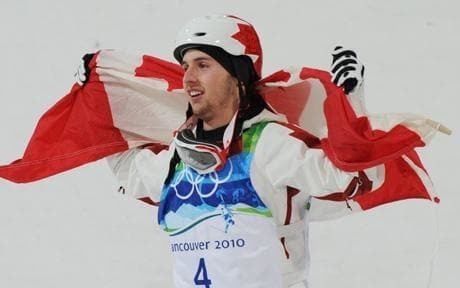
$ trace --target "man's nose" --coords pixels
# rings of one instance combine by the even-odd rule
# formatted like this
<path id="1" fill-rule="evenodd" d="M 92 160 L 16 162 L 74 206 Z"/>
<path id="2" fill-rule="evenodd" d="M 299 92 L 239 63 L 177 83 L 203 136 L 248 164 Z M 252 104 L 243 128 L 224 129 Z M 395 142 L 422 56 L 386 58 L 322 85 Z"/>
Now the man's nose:
<path id="1" fill-rule="evenodd" d="M 184 84 L 197 82 L 196 71 L 195 73 L 194 69 L 190 67 L 184 73 L 183 80 Z"/>

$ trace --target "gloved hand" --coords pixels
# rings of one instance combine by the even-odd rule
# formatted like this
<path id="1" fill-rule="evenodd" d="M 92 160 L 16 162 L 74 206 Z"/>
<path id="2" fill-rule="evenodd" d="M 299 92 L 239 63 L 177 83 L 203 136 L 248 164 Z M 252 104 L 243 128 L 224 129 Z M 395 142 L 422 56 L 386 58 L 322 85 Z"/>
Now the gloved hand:
<path id="1" fill-rule="evenodd" d="M 89 64 L 94 56 L 96 54 L 94 53 L 90 53 L 84 55 L 81 60 L 81 64 L 79 66 L 77 71 L 74 76 L 77 83 L 81 86 L 82 86 L 89 80 L 89 76 L 90 72 Z"/>
<path id="2" fill-rule="evenodd" d="M 340 46 L 336 46 L 332 54 L 333 58 L 331 68 L 332 79 L 333 83 L 338 86 L 343 88 L 345 93 L 348 94 L 356 92 L 362 84 L 364 79 L 364 65 L 359 61 L 355 52 L 351 50 L 347 50 Z"/>

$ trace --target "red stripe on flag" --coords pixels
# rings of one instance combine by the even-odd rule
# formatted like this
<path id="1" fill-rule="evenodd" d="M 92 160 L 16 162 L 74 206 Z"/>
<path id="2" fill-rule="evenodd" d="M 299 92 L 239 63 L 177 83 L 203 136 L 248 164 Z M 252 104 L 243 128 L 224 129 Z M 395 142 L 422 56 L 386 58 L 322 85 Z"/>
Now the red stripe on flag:
<path id="1" fill-rule="evenodd" d="M 128 149 L 128 145 L 118 129 L 114 127 L 109 101 L 104 86 L 95 70 L 95 64 L 96 56 L 90 64 L 92 68 L 89 80 L 83 88 L 76 84 L 72 88 L 70 92 L 43 115 L 39 121 L 31 138 L 22 159 L 17 160 L 9 165 L 0 166 L 0 177 L 19 183 L 32 182 L 76 167 Z"/>
<path id="2" fill-rule="evenodd" d="M 347 98 L 342 89 L 336 86 L 331 80 L 330 74 L 320 70 L 304 68 L 301 72 L 300 77 L 302 79 L 314 78 L 320 80 L 326 91 L 327 97 L 324 104 L 324 111 L 327 122 L 328 133 L 328 137 L 322 140 L 322 148 L 330 160 L 339 168 L 345 171 L 358 171 L 379 165 L 396 158 L 409 152 L 416 147 L 421 147 L 425 145 L 418 134 L 401 125 L 397 125 L 387 132 L 377 130 L 373 130 L 367 117 L 357 117 Z"/>
<path id="3" fill-rule="evenodd" d="M 431 199 L 431 198 L 426 188 L 420 178 L 405 160 L 402 157 L 385 163 L 385 180 L 382 186 L 368 194 L 358 195 L 353 199 L 358 202 L 362 209 L 365 210 L 387 203 L 399 200 L 410 199 Z"/>

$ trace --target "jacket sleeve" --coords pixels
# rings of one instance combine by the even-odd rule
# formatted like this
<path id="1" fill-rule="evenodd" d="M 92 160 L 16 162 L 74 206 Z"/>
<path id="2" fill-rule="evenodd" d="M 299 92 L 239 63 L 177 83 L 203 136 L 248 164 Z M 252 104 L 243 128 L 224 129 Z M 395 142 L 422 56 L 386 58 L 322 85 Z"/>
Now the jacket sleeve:
<path id="1" fill-rule="evenodd" d="M 278 223 L 286 224 L 303 219 L 308 209 L 308 221 L 318 221 L 336 218 L 361 210 L 357 202 L 347 200 L 358 194 L 373 191 L 381 186 L 385 178 L 385 170 L 382 165 L 372 167 L 363 171 L 346 172 L 335 167 L 321 149 L 311 148 L 311 144 L 300 129 L 287 125 L 275 123 L 269 123 L 262 132 L 254 152 L 254 157 L 251 165 L 251 177 L 254 186 L 263 200 L 270 208 L 277 219 Z"/>
<path id="2" fill-rule="evenodd" d="M 321 149 L 310 148 L 302 135 L 298 135 L 299 132 L 277 123 L 269 123 L 262 132 L 254 153 L 254 160 L 255 169 L 259 169 L 266 179 L 273 187 L 277 191 L 285 191 L 285 187 L 291 187 L 299 190 L 311 196 L 319 197 L 344 190 L 358 173 L 352 172 L 345 172 L 335 167 L 332 163 L 325 155 Z"/>
<path id="3" fill-rule="evenodd" d="M 129 150 L 107 157 L 108 163 L 112 171 L 116 177 L 120 185 L 120 190 L 124 193 L 138 199 L 153 205 L 158 205 L 160 199 L 162 187 L 168 171 L 170 158 L 170 151 L 165 149 L 160 151 L 146 148 L 134 148 Z"/>

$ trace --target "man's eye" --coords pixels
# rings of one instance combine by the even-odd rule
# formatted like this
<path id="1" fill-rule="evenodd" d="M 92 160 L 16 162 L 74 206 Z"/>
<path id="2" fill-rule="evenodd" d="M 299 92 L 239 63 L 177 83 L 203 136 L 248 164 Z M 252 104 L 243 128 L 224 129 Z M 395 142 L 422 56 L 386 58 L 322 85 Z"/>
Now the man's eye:
<path id="1" fill-rule="evenodd" d="M 210 66 L 206 63 L 202 62 L 199 63 L 199 64 L 200 69 L 201 68 L 206 68 Z"/>

